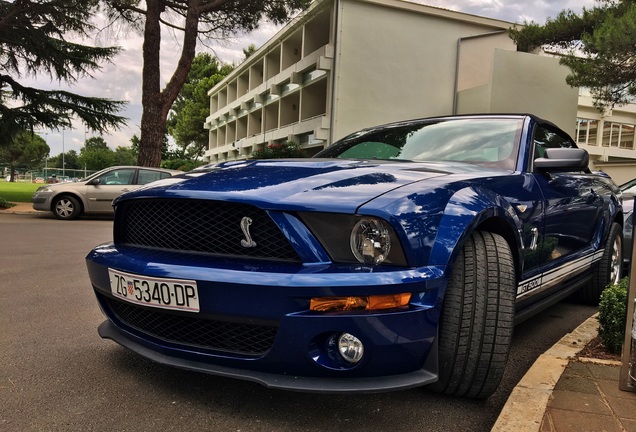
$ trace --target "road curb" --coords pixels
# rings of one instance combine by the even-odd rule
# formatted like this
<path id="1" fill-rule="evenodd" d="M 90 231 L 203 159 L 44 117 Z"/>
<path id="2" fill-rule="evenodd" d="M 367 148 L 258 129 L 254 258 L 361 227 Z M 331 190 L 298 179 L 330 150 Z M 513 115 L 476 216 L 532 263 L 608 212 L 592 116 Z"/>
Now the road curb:
<path id="1" fill-rule="evenodd" d="M 33 211 L 25 210 L 12 210 L 9 209 L 5 210 L 0 210 L 0 214 L 4 214 L 25 215 L 43 215 L 48 214 L 48 212 L 31 210 Z"/>
<path id="2" fill-rule="evenodd" d="M 28 202 L 29 203 L 22 202 L 13 203 L 13 207 L 6 208 L 0 209 L 0 214 L 6 214 L 29 215 L 35 215 L 46 214 L 50 212 L 36 210 L 32 208 L 32 203 Z"/>
<path id="3" fill-rule="evenodd" d="M 545 411 L 555 386 L 571 359 L 588 343 L 598 335 L 598 325 L 597 314 L 594 314 L 574 330 L 563 337 L 547 351 L 539 357 L 512 391 L 491 432 L 508 432 L 513 430 L 517 432 L 539 432 Z"/>

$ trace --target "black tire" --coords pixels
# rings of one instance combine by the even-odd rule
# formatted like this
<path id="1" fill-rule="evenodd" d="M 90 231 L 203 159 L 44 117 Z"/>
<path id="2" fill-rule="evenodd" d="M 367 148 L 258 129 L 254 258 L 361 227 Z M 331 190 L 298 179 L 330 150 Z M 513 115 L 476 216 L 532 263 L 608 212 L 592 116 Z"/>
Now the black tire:
<path id="1" fill-rule="evenodd" d="M 475 232 L 467 241 L 455 262 L 443 301 L 439 327 L 438 355 L 439 359 L 439 380 L 428 387 L 435 392 L 474 398 L 486 398 L 496 390 L 502 378 L 507 361 L 513 331 L 516 288 L 516 280 L 512 255 L 509 245 L 501 236 L 487 232 Z"/>
<path id="2" fill-rule="evenodd" d="M 590 282 L 581 288 L 574 296 L 575 300 L 582 303 L 595 306 L 599 304 L 601 294 L 605 288 L 618 282 L 622 276 L 623 257 L 622 256 L 622 244 L 623 240 L 622 231 L 622 227 L 616 223 L 612 223 L 604 252 Z"/>
<path id="3" fill-rule="evenodd" d="M 68 195 L 63 195 L 55 198 L 53 203 L 52 210 L 56 218 L 63 220 L 70 220 L 75 219 L 80 216 L 81 211 L 81 207 L 79 201 L 75 197 Z"/>

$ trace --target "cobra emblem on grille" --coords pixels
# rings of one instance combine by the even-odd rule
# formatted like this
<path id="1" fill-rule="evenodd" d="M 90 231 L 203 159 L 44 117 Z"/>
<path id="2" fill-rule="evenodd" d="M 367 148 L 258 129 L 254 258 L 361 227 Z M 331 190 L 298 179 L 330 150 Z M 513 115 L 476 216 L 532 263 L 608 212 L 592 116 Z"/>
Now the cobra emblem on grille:
<path id="1" fill-rule="evenodd" d="M 243 233 L 246 239 L 242 239 L 240 243 L 242 247 L 248 248 L 252 248 L 257 246 L 257 244 L 252 238 L 250 233 L 249 228 L 252 223 L 252 219 L 248 217 L 243 217 L 240 224 Z"/>

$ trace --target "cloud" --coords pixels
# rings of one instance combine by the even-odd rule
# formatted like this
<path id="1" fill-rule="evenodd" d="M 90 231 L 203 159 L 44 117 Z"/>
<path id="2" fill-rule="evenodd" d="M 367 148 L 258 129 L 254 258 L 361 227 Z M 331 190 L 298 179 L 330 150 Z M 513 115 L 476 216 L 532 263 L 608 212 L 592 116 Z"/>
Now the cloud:
<path id="1" fill-rule="evenodd" d="M 97 41 L 98 45 L 120 46 L 123 50 L 113 58 L 112 62 L 106 63 L 90 77 L 81 78 L 71 86 L 51 81 L 42 77 L 28 79 L 25 84 L 44 89 L 66 89 L 82 95 L 99 97 L 127 101 L 127 106 L 120 114 L 128 119 L 127 126 L 103 135 L 109 147 L 128 146 L 133 135 L 139 136 L 142 111 L 142 53 L 143 37 L 135 32 L 119 32 L 115 31 L 108 34 L 101 34 Z M 216 41 L 206 46 L 200 45 L 197 52 L 210 52 L 225 63 L 238 64 L 244 60 L 243 49 L 253 44 L 258 48 L 271 38 L 281 27 L 265 21 L 258 29 L 249 34 L 244 34 L 225 41 Z M 50 147 L 52 156 L 71 150 L 80 151 L 86 138 L 94 136 L 93 132 L 85 130 L 84 126 L 78 120 L 72 130 L 59 131 L 45 130 L 39 132 L 44 137 Z M 161 71 L 162 85 L 166 84 L 172 76 L 181 52 L 180 34 L 165 30 L 162 35 L 160 67 Z"/>
<path id="2" fill-rule="evenodd" d="M 127 126 L 119 130 L 103 135 L 110 148 L 130 145 L 130 138 L 135 134 L 139 135 L 139 131 L 142 109 L 141 105 L 142 89 L 141 84 L 142 62 L 142 36 L 134 32 L 113 27 L 100 33 L 95 40 L 97 44 L 106 46 L 119 45 L 123 50 L 109 63 L 103 64 L 101 70 L 96 72 L 92 78 L 82 78 L 71 87 L 71 91 L 81 94 L 128 101 L 128 105 L 121 114 L 129 119 Z M 571 9 L 579 13 L 584 6 L 588 8 L 594 6 L 594 0 L 540 0 L 518 1 L 496 0 L 428 0 L 414 2 L 475 15 L 519 23 L 533 21 L 543 24 L 548 17 L 555 17 L 561 10 Z M 251 33 L 238 35 L 228 41 L 217 41 L 197 47 L 199 52 L 210 52 L 218 57 L 222 62 L 238 64 L 244 59 L 243 49 L 253 44 L 258 48 L 270 39 L 281 27 L 265 21 L 258 29 Z M 94 135 L 78 123 L 73 130 L 59 131 L 41 131 L 50 147 L 52 156 L 71 149 L 79 152 L 85 139 Z M 161 77 L 164 85 L 170 79 L 179 58 L 181 47 L 181 34 L 165 30 L 162 34 L 161 55 Z M 57 88 L 69 89 L 67 85 L 62 86 L 41 76 L 36 79 L 29 79 L 27 85 L 48 89 Z"/>
<path id="3" fill-rule="evenodd" d="M 547 0 L 525 1 L 487 0 L 455 0 L 448 2 L 444 0 L 435 0 L 421 1 L 417 0 L 416 3 L 424 4 L 479 16 L 498 19 L 515 23 L 535 22 L 543 25 L 548 17 L 555 18 L 561 10 L 570 9 L 578 13 L 584 8 L 590 8 L 595 5 L 595 0 Z"/>

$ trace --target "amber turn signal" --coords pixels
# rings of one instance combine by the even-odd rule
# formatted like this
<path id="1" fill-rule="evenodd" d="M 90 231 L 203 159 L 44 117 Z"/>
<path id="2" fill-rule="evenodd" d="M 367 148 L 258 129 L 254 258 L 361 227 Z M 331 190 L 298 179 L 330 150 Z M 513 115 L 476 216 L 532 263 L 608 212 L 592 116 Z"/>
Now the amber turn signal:
<path id="1" fill-rule="evenodd" d="M 310 302 L 310 310 L 323 312 L 340 311 L 371 310 L 377 310 L 394 308 L 404 306 L 408 304 L 411 297 L 411 293 L 403 293 L 392 295 L 378 295 L 359 297 L 326 297 L 312 298 Z"/>

